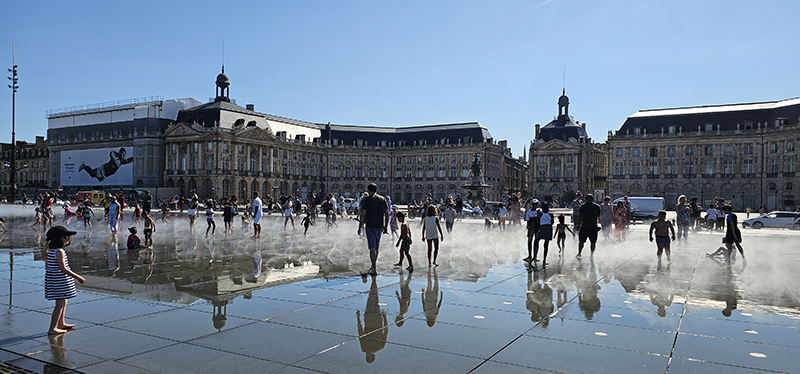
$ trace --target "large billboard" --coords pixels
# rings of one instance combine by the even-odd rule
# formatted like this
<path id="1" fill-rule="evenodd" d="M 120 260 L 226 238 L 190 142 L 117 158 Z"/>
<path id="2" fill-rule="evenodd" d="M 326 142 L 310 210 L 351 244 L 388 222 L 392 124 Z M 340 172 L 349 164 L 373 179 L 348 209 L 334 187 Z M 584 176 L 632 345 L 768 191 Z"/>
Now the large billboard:
<path id="1" fill-rule="evenodd" d="M 112 148 L 66 151 L 61 151 L 61 186 L 93 186 L 97 185 L 110 186 L 133 186 L 133 147 L 121 147 L 119 148 Z"/>

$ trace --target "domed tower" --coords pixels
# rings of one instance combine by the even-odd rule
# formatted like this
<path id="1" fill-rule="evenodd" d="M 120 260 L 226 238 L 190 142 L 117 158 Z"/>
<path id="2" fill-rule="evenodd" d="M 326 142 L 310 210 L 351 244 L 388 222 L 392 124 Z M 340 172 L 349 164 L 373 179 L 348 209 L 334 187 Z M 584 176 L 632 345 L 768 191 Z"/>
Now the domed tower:
<path id="1" fill-rule="evenodd" d="M 559 98 L 558 102 L 559 110 L 559 119 L 563 118 L 567 118 L 569 117 L 568 112 L 569 100 L 567 96 L 565 94 L 565 89 L 562 89 L 562 94 Z"/>
<path id="2" fill-rule="evenodd" d="M 222 67 L 222 72 L 217 76 L 216 81 L 216 95 L 215 102 L 220 101 L 230 102 L 229 93 L 229 86 L 230 84 L 229 79 L 224 72 L 224 64 Z"/>

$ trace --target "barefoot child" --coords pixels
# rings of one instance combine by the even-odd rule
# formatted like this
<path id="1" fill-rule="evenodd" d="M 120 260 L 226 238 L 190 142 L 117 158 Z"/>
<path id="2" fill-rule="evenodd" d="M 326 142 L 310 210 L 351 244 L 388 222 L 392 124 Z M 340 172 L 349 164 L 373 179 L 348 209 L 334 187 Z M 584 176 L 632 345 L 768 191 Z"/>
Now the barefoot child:
<path id="1" fill-rule="evenodd" d="M 425 218 L 422 233 L 422 239 L 427 240 L 428 248 L 428 256 L 429 268 L 431 265 L 438 266 L 436 260 L 438 256 L 439 246 L 440 239 L 443 242 L 443 234 L 440 225 L 437 210 L 434 205 L 429 205 L 427 209 L 427 214 Z M 431 263 L 431 257 L 432 247 L 436 247 L 433 253 L 433 259 Z"/>
<path id="2" fill-rule="evenodd" d="M 544 244 L 543 246 L 544 250 L 542 262 L 544 268 L 547 264 L 546 259 L 549 247 L 549 243 L 552 239 L 553 227 L 552 225 L 553 221 L 553 217 L 551 213 L 549 213 L 549 205 L 546 203 L 542 203 L 542 211 L 539 216 L 540 226 L 535 239 L 533 247 L 533 262 L 538 262 L 538 258 L 539 241 L 544 239 Z"/>
<path id="3" fill-rule="evenodd" d="M 140 207 L 138 204 L 134 204 L 134 214 L 135 224 L 138 224 L 140 221 L 141 223 L 141 214 L 142 212 Z"/>
<path id="4" fill-rule="evenodd" d="M 62 226 L 56 226 L 48 230 L 46 235 L 48 248 L 45 279 L 45 295 L 47 300 L 55 300 L 55 306 L 52 315 L 48 335 L 62 334 L 73 328 L 75 324 L 65 324 L 65 310 L 68 299 L 77 296 L 77 292 L 74 281 L 76 280 L 82 284 L 86 282 L 84 278 L 72 271 L 69 266 L 64 248 L 71 243 L 71 236 L 78 233 L 69 230 Z"/>
<path id="5" fill-rule="evenodd" d="M 742 257 L 743 262 L 746 262 L 743 249 L 741 245 L 742 238 L 741 233 L 738 227 L 737 216 L 732 213 L 732 206 L 725 204 L 722 209 L 727 224 L 726 235 L 724 239 L 724 242 L 726 246 L 726 263 L 730 264 L 730 260 L 734 245 L 737 247 Z"/>
<path id="6" fill-rule="evenodd" d="M 35 221 L 32 226 L 32 228 L 34 228 L 41 225 L 42 224 L 41 219 L 42 217 L 40 212 L 40 208 L 36 207 L 38 208 L 35 208 Z"/>
<path id="7" fill-rule="evenodd" d="M 210 229 L 211 231 L 212 236 L 216 235 L 215 234 L 216 224 L 215 226 L 214 212 L 213 207 L 209 203 L 206 212 L 207 226 L 206 235 L 207 237 Z"/>
<path id="8" fill-rule="evenodd" d="M 666 220 L 666 211 L 662 210 L 659 211 L 657 220 L 651 223 L 649 234 L 650 241 L 653 242 L 653 234 L 655 230 L 657 248 L 658 264 L 661 265 L 661 259 L 662 251 L 666 253 L 667 261 L 670 262 L 670 232 L 673 242 L 675 239 L 675 232 L 671 221 Z"/>
<path id="9" fill-rule="evenodd" d="M 393 265 L 402 267 L 404 256 L 407 257 L 409 265 L 406 269 L 410 272 L 413 271 L 413 264 L 412 259 L 410 255 L 410 245 L 412 244 L 411 233 L 410 228 L 407 222 L 405 222 L 405 214 L 402 212 L 397 212 L 396 215 L 397 220 L 400 224 L 400 236 L 395 246 L 400 246 L 400 255 L 399 262 Z"/>
<path id="10" fill-rule="evenodd" d="M 309 226 L 313 224 L 312 219 L 312 212 L 309 210 L 306 215 L 301 222 L 301 225 L 305 226 L 304 227 L 304 234 L 305 236 L 309 227 Z"/>
<path id="11" fill-rule="evenodd" d="M 146 211 L 142 213 L 144 224 L 144 230 L 143 230 L 145 238 L 145 242 L 144 247 L 152 247 L 152 235 L 155 230 L 155 225 L 151 215 Z"/>
<path id="12" fill-rule="evenodd" d="M 574 237 L 574 233 L 565 223 L 565 218 L 562 213 L 558 218 L 558 223 L 555 230 L 555 235 L 557 239 L 557 245 L 559 249 L 559 257 L 563 256 L 563 252 L 565 245 L 566 233 L 567 229 Z"/>
<path id="13" fill-rule="evenodd" d="M 137 234 L 137 229 L 135 226 L 129 228 L 130 235 L 127 240 L 127 256 L 132 265 L 134 262 L 139 260 L 139 250 L 141 247 L 141 240 Z"/>
<path id="14" fill-rule="evenodd" d="M 390 213 L 390 221 L 389 221 L 391 233 L 393 238 L 397 236 L 399 227 L 398 228 L 397 211 L 397 207 L 393 205 L 391 210 Z"/>

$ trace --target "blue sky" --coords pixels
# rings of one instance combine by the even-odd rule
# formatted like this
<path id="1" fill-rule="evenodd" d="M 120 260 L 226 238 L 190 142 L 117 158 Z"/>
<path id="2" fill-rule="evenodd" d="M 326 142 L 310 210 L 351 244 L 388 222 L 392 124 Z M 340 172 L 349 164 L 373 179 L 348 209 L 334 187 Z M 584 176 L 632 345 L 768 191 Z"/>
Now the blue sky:
<path id="1" fill-rule="evenodd" d="M 800 36 L 796 24 L 800 1 L 601 1 L 597 0 L 463 1 L 196 1 L 190 2 L 168 1 L 7 1 L 0 16 L 0 66 L 10 68 L 12 38 L 16 38 L 16 56 L 21 87 L 17 95 L 17 139 L 32 141 L 36 135 L 46 135 L 48 109 L 158 95 L 167 98 L 195 97 L 204 101 L 214 96 L 214 80 L 220 69 L 224 37 L 226 71 L 231 81 L 231 95 L 239 105 L 254 103 L 257 111 L 314 122 L 379 126 L 406 126 L 477 121 L 487 127 L 495 139 L 508 139 L 514 155 L 520 155 L 534 135 L 534 124 L 546 124 L 556 115 L 565 69 L 571 116 L 583 123 L 594 141 L 605 141 L 608 130 L 619 129 L 626 117 L 642 109 L 780 100 L 800 96 Z M 11 141 L 11 90 L 4 86 L 0 99 L 0 142 Z"/>

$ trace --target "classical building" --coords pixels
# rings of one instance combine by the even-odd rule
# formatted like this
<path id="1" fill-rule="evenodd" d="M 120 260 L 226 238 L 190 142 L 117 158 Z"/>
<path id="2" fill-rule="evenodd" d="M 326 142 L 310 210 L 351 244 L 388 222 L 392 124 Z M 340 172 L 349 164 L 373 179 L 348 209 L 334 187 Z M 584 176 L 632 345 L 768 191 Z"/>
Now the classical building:
<path id="1" fill-rule="evenodd" d="M 47 144 L 43 136 L 36 136 L 35 143 L 28 143 L 25 141 L 16 141 L 16 155 L 15 159 L 16 167 L 16 173 L 17 195 L 19 198 L 24 193 L 32 197 L 37 190 L 41 190 L 48 189 L 49 174 L 48 171 L 49 153 Z M 10 189 L 11 159 L 12 146 L 11 143 L 2 143 L 0 146 L 0 195 L 8 194 Z"/>
<path id="2" fill-rule="evenodd" d="M 165 163 L 164 140 L 163 135 L 165 130 L 177 117 L 178 110 L 196 106 L 202 102 L 192 98 L 165 100 L 159 97 L 146 98 L 52 110 L 46 113 L 48 119 L 49 173 L 48 185 L 52 188 L 63 187 L 67 193 L 95 189 L 116 190 L 126 188 L 155 188 L 161 186 Z"/>
<path id="3" fill-rule="evenodd" d="M 569 100 L 563 91 L 558 100 L 558 115 L 549 123 L 541 128 L 539 124 L 535 124 L 535 139 L 530 143 L 528 184 L 530 193 L 539 199 L 563 201 L 563 197 L 577 191 L 585 193 L 605 194 L 607 171 L 607 152 L 605 144 L 594 143 L 588 136 L 584 124 L 574 121 L 568 112 Z"/>
<path id="4" fill-rule="evenodd" d="M 214 101 L 179 111 L 175 122 L 165 129 L 164 138 L 166 161 L 163 176 L 163 186 L 178 187 L 183 195 L 195 189 L 201 197 L 217 198 L 234 194 L 249 199 L 255 190 L 263 195 L 296 194 L 305 197 L 312 192 L 342 196 L 356 196 L 365 191 L 368 184 L 374 182 L 379 185 L 379 192 L 387 195 L 397 202 L 408 202 L 429 193 L 438 198 L 468 192 L 461 187 L 468 179 L 469 168 L 476 153 L 482 158 L 486 181 L 493 189 L 486 191 L 486 199 L 497 200 L 507 189 L 519 189 L 523 182 L 524 164 L 513 158 L 505 142 L 493 140 L 487 129 L 478 122 L 394 128 L 311 123 L 257 112 L 252 104 L 241 107 L 232 102 L 228 94 L 230 82 L 224 71 L 216 79 L 217 93 Z"/>
<path id="5" fill-rule="evenodd" d="M 800 180 L 797 175 L 797 152 L 795 147 L 800 139 L 800 98 L 759 103 L 706 106 L 640 111 L 629 117 L 618 131 L 608 134 L 609 162 L 609 189 L 612 196 L 664 196 L 668 207 L 673 205 L 679 195 L 696 196 L 707 206 L 716 197 L 726 198 L 736 210 L 763 205 L 769 210 L 780 209 L 794 209 L 796 205 L 795 188 Z"/>

